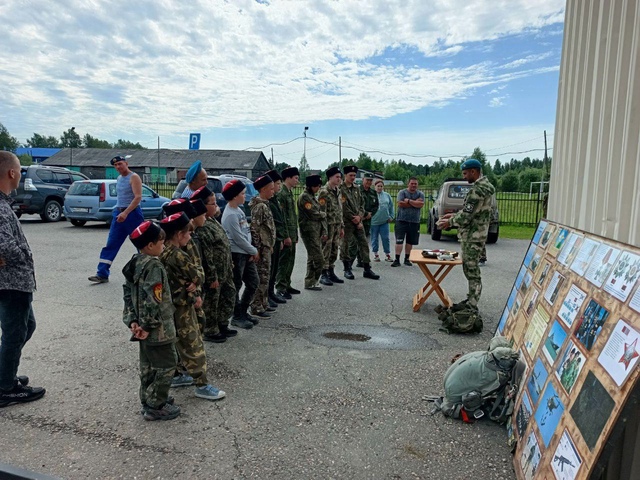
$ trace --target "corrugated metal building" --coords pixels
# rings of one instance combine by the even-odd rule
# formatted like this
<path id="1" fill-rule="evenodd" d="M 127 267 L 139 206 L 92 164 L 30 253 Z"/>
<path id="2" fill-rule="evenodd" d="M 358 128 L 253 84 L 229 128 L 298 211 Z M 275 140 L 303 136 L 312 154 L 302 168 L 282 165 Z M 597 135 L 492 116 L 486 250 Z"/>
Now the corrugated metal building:
<path id="1" fill-rule="evenodd" d="M 567 5 L 555 134 L 548 216 L 551 220 L 619 241 L 640 246 L 640 1 L 568 0 Z"/>

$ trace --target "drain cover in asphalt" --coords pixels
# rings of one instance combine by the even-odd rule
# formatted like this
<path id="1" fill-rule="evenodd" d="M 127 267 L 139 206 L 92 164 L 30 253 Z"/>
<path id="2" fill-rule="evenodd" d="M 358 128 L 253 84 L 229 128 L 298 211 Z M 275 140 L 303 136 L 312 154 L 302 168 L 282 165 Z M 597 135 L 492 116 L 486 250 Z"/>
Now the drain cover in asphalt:
<path id="1" fill-rule="evenodd" d="M 435 340 L 425 335 L 395 328 L 377 326 L 357 325 L 323 325 L 305 328 L 305 335 L 311 342 L 327 346 L 354 349 L 379 349 L 400 350 L 423 349 L 441 349 L 440 344 Z"/>

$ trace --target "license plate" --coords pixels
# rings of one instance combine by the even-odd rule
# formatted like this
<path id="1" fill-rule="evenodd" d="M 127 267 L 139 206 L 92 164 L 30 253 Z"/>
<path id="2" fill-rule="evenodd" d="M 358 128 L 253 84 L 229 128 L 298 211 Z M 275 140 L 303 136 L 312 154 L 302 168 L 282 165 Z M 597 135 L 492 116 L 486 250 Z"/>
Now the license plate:
<path id="1" fill-rule="evenodd" d="M 71 208 L 71 211 L 76 212 L 82 212 L 87 213 L 91 210 L 89 208 L 85 208 L 75 207 L 76 208 Z"/>

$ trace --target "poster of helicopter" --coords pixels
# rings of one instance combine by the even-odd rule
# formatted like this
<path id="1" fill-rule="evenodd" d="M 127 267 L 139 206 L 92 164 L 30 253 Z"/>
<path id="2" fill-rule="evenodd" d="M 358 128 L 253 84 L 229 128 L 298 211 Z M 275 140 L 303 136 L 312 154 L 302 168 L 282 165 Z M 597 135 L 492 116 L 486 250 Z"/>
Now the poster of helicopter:
<path id="1" fill-rule="evenodd" d="M 511 340 L 527 367 L 515 405 L 510 432 L 510 441 L 517 444 L 514 457 L 515 473 L 519 479 L 547 479 L 568 480 L 588 477 L 600 454 L 640 373 L 640 249 L 542 219 L 535 232 L 498 323 L 495 335 L 502 335 Z"/>

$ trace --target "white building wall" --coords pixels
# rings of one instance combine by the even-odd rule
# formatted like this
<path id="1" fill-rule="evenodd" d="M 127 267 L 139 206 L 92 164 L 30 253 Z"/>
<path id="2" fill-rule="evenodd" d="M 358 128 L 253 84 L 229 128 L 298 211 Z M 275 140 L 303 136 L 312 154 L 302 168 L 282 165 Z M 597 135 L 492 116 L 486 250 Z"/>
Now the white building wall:
<path id="1" fill-rule="evenodd" d="M 549 219 L 586 231 L 640 247 L 640 0 L 568 0 L 567 4 L 556 121 L 548 215 Z"/>

